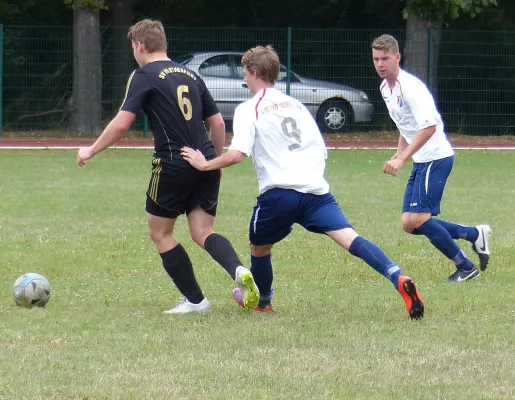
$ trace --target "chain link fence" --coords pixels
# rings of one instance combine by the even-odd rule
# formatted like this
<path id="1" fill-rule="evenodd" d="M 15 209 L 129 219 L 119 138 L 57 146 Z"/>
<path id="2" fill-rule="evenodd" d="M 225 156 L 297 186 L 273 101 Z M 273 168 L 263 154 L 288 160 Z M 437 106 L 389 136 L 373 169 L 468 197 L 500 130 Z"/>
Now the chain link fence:
<path id="1" fill-rule="evenodd" d="M 169 58 L 191 63 L 186 66 L 196 69 L 206 82 L 226 119 L 230 122 L 233 108 L 251 95 L 241 85 L 240 53 L 254 46 L 272 44 L 278 52 L 284 67 L 277 86 L 306 104 L 324 132 L 374 132 L 395 130 L 379 92 L 380 81 L 372 63 L 370 45 L 373 39 L 383 33 L 393 34 L 399 41 L 402 50 L 406 31 L 269 28 L 187 28 L 167 27 Z M 428 81 L 449 133 L 473 135 L 511 135 L 515 133 L 515 32 L 488 32 L 442 30 L 439 43 L 432 43 L 426 56 L 429 60 Z M 4 132 L 46 131 L 50 137 L 59 131 L 74 136 L 68 121 L 73 107 L 72 97 L 74 77 L 73 26 L 50 27 L 3 26 L 0 47 L 2 63 L 2 123 Z M 125 37 L 126 31 L 107 26 L 101 28 L 101 49 L 102 99 L 102 120 L 105 124 L 115 115 L 122 100 L 128 75 L 137 65 L 133 59 L 129 41 Z M 134 128 L 143 132 L 145 126 L 142 116 Z"/>

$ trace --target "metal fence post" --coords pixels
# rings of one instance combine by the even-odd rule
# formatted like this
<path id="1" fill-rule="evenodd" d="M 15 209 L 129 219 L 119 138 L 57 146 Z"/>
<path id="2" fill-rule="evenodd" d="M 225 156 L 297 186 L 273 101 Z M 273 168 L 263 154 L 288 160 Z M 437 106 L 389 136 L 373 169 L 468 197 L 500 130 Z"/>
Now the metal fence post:
<path id="1" fill-rule="evenodd" d="M 148 134 L 148 119 L 146 115 L 144 115 L 144 138 L 147 138 Z"/>
<path id="2" fill-rule="evenodd" d="M 427 70 L 428 75 L 428 79 L 427 84 L 432 93 L 433 91 L 433 61 L 434 57 L 433 50 L 433 31 L 431 27 L 429 27 L 428 30 L 428 72 Z"/>
<path id="3" fill-rule="evenodd" d="M 3 58 L 4 30 L 4 25 L 0 23 L 0 138 L 2 137 L 3 129 Z"/>
<path id="4" fill-rule="evenodd" d="M 291 72 L 291 68 L 292 46 L 292 28 L 288 26 L 287 35 L 287 74 L 286 91 L 286 95 L 290 95 Z"/>

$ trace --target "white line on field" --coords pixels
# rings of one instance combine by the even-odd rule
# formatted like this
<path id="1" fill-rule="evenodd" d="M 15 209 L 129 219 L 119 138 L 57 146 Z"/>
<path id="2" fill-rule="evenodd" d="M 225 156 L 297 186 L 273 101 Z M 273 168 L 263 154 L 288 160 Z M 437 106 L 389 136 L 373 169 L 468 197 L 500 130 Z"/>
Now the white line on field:
<path id="1" fill-rule="evenodd" d="M 2 146 L 0 142 L 0 150 L 4 149 L 15 150 L 49 150 L 72 149 L 78 149 L 85 146 Z M 332 146 L 326 148 L 329 150 L 396 150 L 396 147 L 355 146 Z M 452 148 L 455 150 L 515 150 L 515 146 L 504 147 L 475 147 L 457 146 Z M 111 146 L 112 149 L 141 149 L 154 150 L 153 146 L 125 146 Z"/>

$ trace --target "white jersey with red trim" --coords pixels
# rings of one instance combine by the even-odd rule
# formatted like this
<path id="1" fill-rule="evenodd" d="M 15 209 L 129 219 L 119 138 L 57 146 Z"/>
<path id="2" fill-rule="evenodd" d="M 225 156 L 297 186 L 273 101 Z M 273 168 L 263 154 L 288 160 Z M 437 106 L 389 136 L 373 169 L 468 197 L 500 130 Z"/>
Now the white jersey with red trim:
<path id="1" fill-rule="evenodd" d="M 321 134 L 317 125 L 312 116 L 305 106 L 293 98 L 273 88 L 267 88 L 261 90 L 252 98 L 237 106 L 234 116 L 233 125 L 234 134 L 229 150 L 237 150 L 252 158 L 257 177 L 260 195 L 269 189 L 276 188 L 293 189 L 302 193 L 325 194 L 329 192 L 329 185 L 324 178 L 325 162 L 327 151 Z"/>
<path id="2" fill-rule="evenodd" d="M 428 162 L 452 156 L 454 153 L 453 149 L 444 132 L 444 126 L 440 115 L 438 112 L 433 98 L 425 84 L 416 77 L 401 69 L 398 75 L 394 89 L 390 89 L 386 79 L 381 83 L 380 90 L 383 98 L 389 111 L 389 115 L 395 123 L 401 135 L 405 138 L 407 143 L 410 144 L 419 130 L 436 125 L 436 131 L 431 137 L 413 156 L 414 162 L 421 163 Z"/>

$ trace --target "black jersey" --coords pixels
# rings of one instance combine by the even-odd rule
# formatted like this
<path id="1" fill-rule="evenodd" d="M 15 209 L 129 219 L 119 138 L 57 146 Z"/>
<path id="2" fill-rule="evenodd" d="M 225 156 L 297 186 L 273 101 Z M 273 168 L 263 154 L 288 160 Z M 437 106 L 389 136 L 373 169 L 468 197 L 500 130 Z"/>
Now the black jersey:
<path id="1" fill-rule="evenodd" d="M 126 94 L 120 110 L 127 111 L 137 114 L 142 108 L 148 118 L 149 124 L 154 137 L 156 155 L 165 158 L 171 158 L 180 157 L 180 149 L 185 146 L 195 149 L 199 149 L 209 159 L 217 156 L 212 142 L 209 139 L 203 122 L 209 117 L 218 113 L 219 111 L 211 95 L 202 79 L 192 71 L 179 64 L 169 60 L 151 62 L 133 72 L 128 80 Z"/>

